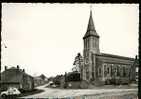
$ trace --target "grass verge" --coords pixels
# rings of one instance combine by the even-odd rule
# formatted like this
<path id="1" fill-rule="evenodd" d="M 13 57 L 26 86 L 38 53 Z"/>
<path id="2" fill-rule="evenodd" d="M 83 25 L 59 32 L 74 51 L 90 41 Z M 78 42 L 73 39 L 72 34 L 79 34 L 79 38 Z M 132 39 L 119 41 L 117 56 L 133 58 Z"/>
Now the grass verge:
<path id="1" fill-rule="evenodd" d="M 43 92 L 45 90 L 35 89 L 31 91 L 24 91 L 17 97 L 24 97 L 25 96 L 37 94 Z"/>

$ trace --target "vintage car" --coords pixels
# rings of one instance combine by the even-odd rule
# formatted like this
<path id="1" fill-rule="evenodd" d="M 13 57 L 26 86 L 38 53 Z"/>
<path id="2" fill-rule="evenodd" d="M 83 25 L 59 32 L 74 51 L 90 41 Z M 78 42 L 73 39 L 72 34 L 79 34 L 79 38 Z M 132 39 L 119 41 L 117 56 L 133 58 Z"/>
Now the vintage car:
<path id="1" fill-rule="evenodd" d="M 13 96 L 17 96 L 21 94 L 21 93 L 17 88 L 13 87 L 9 87 L 6 91 L 2 91 L 1 93 L 1 97 L 5 97 L 15 95 Z"/>

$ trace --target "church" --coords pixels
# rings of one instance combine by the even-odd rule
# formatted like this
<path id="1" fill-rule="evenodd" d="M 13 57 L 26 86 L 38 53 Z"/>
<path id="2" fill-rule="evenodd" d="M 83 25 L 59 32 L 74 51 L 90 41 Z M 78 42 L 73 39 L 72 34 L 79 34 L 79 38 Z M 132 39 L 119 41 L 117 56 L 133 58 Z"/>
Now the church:
<path id="1" fill-rule="evenodd" d="M 95 28 L 92 16 L 92 11 L 90 11 L 90 15 L 88 25 L 87 30 L 83 38 L 84 43 L 83 56 L 83 63 L 80 67 L 80 76 L 81 80 L 93 83 L 94 84 L 114 84 L 112 83 L 121 84 L 127 84 L 131 82 L 131 81 L 135 81 L 135 59 L 133 58 L 116 55 L 109 54 L 105 53 L 101 53 L 100 51 L 99 44 L 99 39 L 100 37 L 96 31 Z M 136 58 L 137 60 L 137 55 Z"/>

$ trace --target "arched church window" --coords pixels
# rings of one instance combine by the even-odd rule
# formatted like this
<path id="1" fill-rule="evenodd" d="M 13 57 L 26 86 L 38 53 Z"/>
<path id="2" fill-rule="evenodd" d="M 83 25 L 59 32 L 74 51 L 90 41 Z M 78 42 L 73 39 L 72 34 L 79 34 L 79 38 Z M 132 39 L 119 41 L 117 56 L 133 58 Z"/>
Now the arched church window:
<path id="1" fill-rule="evenodd" d="M 95 43 L 94 38 L 92 38 L 92 42 L 93 41 L 92 43 L 93 47 L 92 45 L 93 49 L 95 47 L 94 43 L 94 41 Z"/>
<path id="2" fill-rule="evenodd" d="M 95 46 L 96 48 L 96 38 L 94 44 Z"/>
<path id="3" fill-rule="evenodd" d="M 120 76 L 120 72 L 119 68 L 121 67 L 117 66 L 117 76 Z"/>
<path id="4" fill-rule="evenodd" d="M 117 68 L 115 64 L 114 71 L 115 77 L 117 74 Z"/>
<path id="5" fill-rule="evenodd" d="M 107 72 L 109 75 L 110 71 L 110 68 L 108 66 L 107 68 Z"/>
<path id="6" fill-rule="evenodd" d="M 87 67 L 86 69 L 86 76 L 88 80 L 89 78 L 89 72 Z"/>
<path id="7" fill-rule="evenodd" d="M 127 76 L 126 75 L 126 71 L 124 66 L 123 68 L 123 77 Z"/>
<path id="8" fill-rule="evenodd" d="M 113 73 L 113 70 L 112 63 L 110 67 L 111 67 L 111 77 Z"/>
<path id="9" fill-rule="evenodd" d="M 98 41 L 96 41 L 96 47 L 98 47 Z"/>
<path id="10" fill-rule="evenodd" d="M 107 64 L 104 64 L 104 75 L 107 76 L 107 69 L 106 71 L 107 67 Z"/>
<path id="11" fill-rule="evenodd" d="M 123 77 L 123 65 L 120 65 L 120 76 Z"/>
<path id="12" fill-rule="evenodd" d="M 99 70 L 98 73 L 100 77 L 101 75 L 101 68 L 97 69 Z"/>
<path id="13" fill-rule="evenodd" d="M 126 70 L 126 75 L 128 78 L 129 74 L 129 67 L 127 67 Z"/>

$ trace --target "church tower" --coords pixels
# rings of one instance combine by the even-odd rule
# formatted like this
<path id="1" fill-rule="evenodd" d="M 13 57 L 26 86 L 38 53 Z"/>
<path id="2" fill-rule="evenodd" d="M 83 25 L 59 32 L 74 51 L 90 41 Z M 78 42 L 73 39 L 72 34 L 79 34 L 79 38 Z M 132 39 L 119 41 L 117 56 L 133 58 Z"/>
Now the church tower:
<path id="1" fill-rule="evenodd" d="M 99 36 L 96 31 L 95 28 L 92 16 L 92 11 L 90 11 L 90 16 L 88 25 L 86 34 L 85 35 L 83 38 L 84 42 L 84 57 L 85 55 L 88 51 L 94 53 L 95 53 L 95 54 L 100 52 L 99 49 Z"/>
<path id="2" fill-rule="evenodd" d="M 90 15 L 87 29 L 86 33 L 83 38 L 84 42 L 84 48 L 83 52 L 84 60 L 84 66 L 83 71 L 84 69 L 83 74 L 84 74 L 83 76 L 83 80 L 89 80 L 87 81 L 92 80 L 96 79 L 95 78 L 95 55 L 93 54 L 98 54 L 100 53 L 99 46 L 99 36 L 96 31 L 95 28 L 92 16 L 92 12 L 90 9 Z"/>

